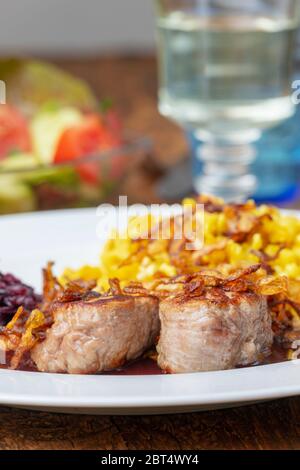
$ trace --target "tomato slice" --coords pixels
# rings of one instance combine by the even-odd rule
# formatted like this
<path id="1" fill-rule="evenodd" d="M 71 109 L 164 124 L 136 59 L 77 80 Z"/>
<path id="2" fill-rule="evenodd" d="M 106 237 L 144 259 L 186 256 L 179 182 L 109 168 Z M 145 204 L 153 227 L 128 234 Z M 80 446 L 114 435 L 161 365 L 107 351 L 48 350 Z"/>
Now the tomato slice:
<path id="1" fill-rule="evenodd" d="M 99 116 L 95 115 L 85 116 L 81 124 L 67 129 L 63 133 L 58 143 L 54 159 L 54 163 L 58 163 L 72 161 L 94 153 L 98 150 L 100 140 L 102 133 L 102 124 Z M 79 174 L 84 181 L 94 184 L 98 183 L 99 177 L 99 164 L 96 162 L 89 162 L 76 165 Z"/>
<path id="2" fill-rule="evenodd" d="M 65 130 L 62 135 L 58 143 L 54 159 L 55 164 L 75 160 L 105 150 L 107 150 L 120 145 L 120 138 L 113 132 L 107 128 L 99 115 L 91 114 L 85 116 L 81 124 Z M 87 161 L 76 165 L 80 177 L 85 181 L 92 184 L 99 184 L 101 171 L 101 161 L 89 162 Z"/>
<path id="3" fill-rule="evenodd" d="M 3 104 L 0 104 L 0 159 L 4 158 L 11 153 L 15 151 L 28 152 L 31 150 L 31 142 L 29 129 L 26 120 L 18 110 L 12 106 Z"/>
<path id="4" fill-rule="evenodd" d="M 90 115 L 85 117 L 81 123 L 65 130 L 59 140 L 56 151 L 54 161 L 57 163 L 62 162 L 71 161 L 94 152 L 98 149 L 100 138 L 101 140 L 102 128 L 102 124 L 99 117 L 94 115 Z"/>

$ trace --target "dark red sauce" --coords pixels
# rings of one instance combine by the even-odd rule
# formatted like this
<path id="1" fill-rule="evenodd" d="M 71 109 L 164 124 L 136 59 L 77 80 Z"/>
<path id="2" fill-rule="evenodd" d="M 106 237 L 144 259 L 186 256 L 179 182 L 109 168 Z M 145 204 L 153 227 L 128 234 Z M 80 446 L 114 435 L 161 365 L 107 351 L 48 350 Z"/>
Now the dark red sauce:
<path id="1" fill-rule="evenodd" d="M 164 374 L 157 364 L 157 362 L 150 358 L 141 358 L 119 369 L 114 370 L 109 372 L 106 372 L 105 375 L 155 375 Z"/>
<path id="2" fill-rule="evenodd" d="M 148 358 L 141 358 L 137 360 L 127 364 L 120 368 L 115 370 L 109 371 L 102 373 L 105 375 L 153 375 L 164 374 L 164 372 L 160 369 L 155 360 Z M 17 370 L 26 371 L 37 372 L 37 368 L 31 359 L 29 353 L 26 353 L 23 358 Z M 6 364 L 0 364 L 0 369 L 7 369 L 12 355 L 11 353 L 6 353 Z"/>
<path id="3" fill-rule="evenodd" d="M 280 344 L 275 342 L 272 347 L 272 351 L 270 356 L 266 357 L 264 361 L 263 360 L 263 364 L 272 364 L 282 362 L 286 362 L 288 359 L 288 349 L 284 347 Z"/>
<path id="4" fill-rule="evenodd" d="M 160 375 L 166 373 L 160 369 L 155 360 L 148 358 L 141 358 L 137 360 L 125 365 L 121 368 L 110 371 L 105 372 L 98 375 Z M 259 364 L 254 364 L 254 366 L 283 362 L 287 361 L 287 349 L 283 347 L 278 343 L 274 343 L 271 355 L 265 358 L 264 361 Z M 26 371 L 37 372 L 37 368 L 31 359 L 29 353 L 25 354 L 18 370 Z M 6 359 L 7 364 L 9 364 L 11 355 L 12 354 L 8 353 Z M 6 369 L 9 367 L 5 364 L 1 364 L 0 369 Z"/>

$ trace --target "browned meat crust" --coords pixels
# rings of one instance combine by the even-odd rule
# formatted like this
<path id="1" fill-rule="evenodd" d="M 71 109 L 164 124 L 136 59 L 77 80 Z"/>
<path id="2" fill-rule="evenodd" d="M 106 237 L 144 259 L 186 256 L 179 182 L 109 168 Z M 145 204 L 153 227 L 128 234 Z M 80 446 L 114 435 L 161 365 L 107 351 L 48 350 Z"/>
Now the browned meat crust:
<path id="1" fill-rule="evenodd" d="M 151 296 L 121 296 L 100 297 L 89 300 L 82 300 L 70 302 L 55 302 L 53 306 L 53 316 L 54 322 L 51 328 L 47 330 L 45 340 L 35 346 L 31 352 L 31 356 L 40 371 L 73 373 L 86 374 L 99 372 L 116 368 L 128 361 L 135 359 L 142 355 L 144 351 L 153 346 L 159 334 L 160 325 L 158 311 L 158 300 Z"/>
<path id="2" fill-rule="evenodd" d="M 218 288 L 207 289 L 205 296 L 181 299 L 174 297 L 167 298 L 160 303 L 161 334 L 157 348 L 158 352 L 158 363 L 161 368 L 172 373 L 182 373 L 221 370 L 254 363 L 270 352 L 273 339 L 270 315 L 268 311 L 266 298 L 253 292 L 227 292 Z"/>
<path id="3" fill-rule="evenodd" d="M 14 352 L 9 367 L 18 368 L 24 354 L 30 354 L 40 371 L 76 373 L 94 373 L 115 368 L 141 355 L 145 350 L 153 345 L 160 332 L 159 309 L 158 303 L 160 298 L 161 335 L 158 347 L 158 363 L 165 370 L 171 372 L 189 372 L 207 370 L 219 370 L 253 363 L 260 360 L 263 355 L 268 354 L 273 338 L 270 315 L 267 306 L 267 296 L 269 303 L 280 302 L 280 297 L 287 289 L 286 280 L 266 276 L 260 265 L 254 265 L 225 276 L 215 270 L 204 269 L 192 274 L 180 275 L 170 279 L 158 279 L 146 286 L 134 282 L 122 289 L 117 279 L 110 280 L 110 290 L 103 296 L 93 290 L 94 283 L 71 282 L 64 289 L 53 276 L 50 263 L 44 271 L 44 297 L 40 310 L 34 310 L 28 318 L 20 308 L 0 337 L 6 350 Z"/>

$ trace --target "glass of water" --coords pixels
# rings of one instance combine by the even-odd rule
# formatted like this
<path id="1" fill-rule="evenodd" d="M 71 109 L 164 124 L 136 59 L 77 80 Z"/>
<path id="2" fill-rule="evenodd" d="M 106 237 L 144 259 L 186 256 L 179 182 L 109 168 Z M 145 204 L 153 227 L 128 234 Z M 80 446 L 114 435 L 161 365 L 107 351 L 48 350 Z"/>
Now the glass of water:
<path id="1" fill-rule="evenodd" d="M 300 0 L 156 0 L 159 70 L 159 109 L 163 115 L 174 120 L 187 130 L 193 130 L 203 142 L 201 157 L 203 164 L 203 174 L 195 178 L 194 185 L 197 192 L 211 193 L 231 201 L 241 201 L 253 194 L 257 183 L 249 168 L 255 157 L 254 143 L 260 136 L 263 130 L 278 124 L 292 115 L 296 109 L 291 97 L 292 89 L 293 59 L 296 34 L 300 17 Z"/>

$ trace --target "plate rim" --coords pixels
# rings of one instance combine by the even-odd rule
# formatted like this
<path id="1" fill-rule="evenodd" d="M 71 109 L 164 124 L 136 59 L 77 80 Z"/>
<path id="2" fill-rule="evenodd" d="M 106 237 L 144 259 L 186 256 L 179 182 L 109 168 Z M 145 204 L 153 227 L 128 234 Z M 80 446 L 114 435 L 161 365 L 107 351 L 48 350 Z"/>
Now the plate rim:
<path id="1" fill-rule="evenodd" d="M 0 404 L 4 405 L 38 407 L 43 406 L 53 408 L 72 409 L 77 407 L 83 409 L 121 409 L 125 410 L 141 408 L 145 409 L 170 407 L 174 409 L 181 407 L 215 405 L 241 404 L 251 401 L 274 399 L 300 395 L 300 359 L 297 360 L 224 371 L 204 372 L 189 374 L 167 375 L 146 375 L 142 376 L 132 375 L 69 375 L 0 369 Z M 54 211 L 35 212 L 24 214 L 3 215 L 0 219 L 0 228 L 3 223 L 8 224 L 15 221 L 27 221 L 32 218 L 36 220 L 47 218 L 48 220 L 67 217 L 75 218 L 84 213 L 87 218 L 92 217 L 96 220 L 96 208 L 81 208 L 79 209 L 65 209 Z M 133 391 L 132 396 L 111 394 L 107 395 L 103 394 L 95 395 L 99 390 L 99 383 L 118 390 L 118 385 L 128 384 L 135 388 L 138 381 L 143 382 L 146 386 L 143 394 L 138 395 Z M 229 382 L 238 386 L 239 382 L 237 377 L 246 376 L 249 382 L 248 389 L 240 390 L 222 391 L 221 389 L 195 393 L 195 391 L 203 382 L 221 387 L 222 381 Z M 257 376 L 268 375 L 273 371 L 278 377 L 279 386 L 267 384 L 253 388 Z M 84 389 L 90 388 L 90 394 L 85 390 L 82 396 L 69 394 L 66 392 L 81 383 L 85 384 Z M 24 381 L 34 387 L 35 392 L 29 393 L 22 392 L 22 385 Z M 4 392 L 2 385 L 11 381 L 15 383 L 11 391 Z M 300 210 L 288 209 L 281 212 L 300 216 Z M 189 386 L 195 387 L 192 394 L 190 389 L 182 391 L 182 382 L 187 382 Z M 52 382 L 50 395 L 47 385 L 48 378 Z M 258 370 L 266 372 L 266 374 L 257 373 Z M 179 391 L 173 391 L 177 386 Z M 60 392 L 52 393 L 56 389 Z"/>
<path id="2" fill-rule="evenodd" d="M 38 394 L 6 393 L 0 392 L 0 404 L 8 404 L 30 406 L 42 406 L 72 408 L 76 407 L 87 408 L 138 408 L 194 406 L 199 406 L 250 402 L 295 396 L 300 394 L 300 359 L 280 363 L 234 369 L 224 371 L 202 372 L 186 374 L 145 375 L 142 380 L 153 383 L 146 384 L 146 389 L 149 394 L 125 396 L 101 395 L 95 399 L 93 395 L 86 394 L 76 398 L 71 394 L 66 396 L 43 393 Z M 164 386 L 177 387 L 179 381 L 190 379 L 188 384 L 196 387 L 201 385 L 201 380 L 205 377 L 220 385 L 226 374 L 230 380 L 240 378 L 241 372 L 252 379 L 251 375 L 255 376 L 258 369 L 271 371 L 269 370 L 277 368 L 277 374 L 292 372 L 293 376 L 299 377 L 298 383 L 291 385 L 282 385 L 275 387 L 264 386 L 247 390 L 220 391 L 198 395 L 190 394 L 185 390 L 185 394 L 169 395 L 165 392 L 163 396 L 159 394 L 159 382 L 164 381 Z M 118 389 L 119 382 L 132 381 L 134 389 L 141 376 L 129 375 L 75 375 L 45 373 L 26 371 L 14 371 L 3 369 L 0 372 L 0 383 L 10 377 L 4 377 L 9 374 L 16 381 L 22 375 L 38 388 L 41 384 L 39 379 L 52 378 L 54 387 L 61 379 L 67 390 L 75 386 L 74 379 L 80 383 L 82 379 L 86 382 L 91 377 L 96 381 L 108 382 L 109 389 L 114 388 Z M 102 383 L 92 384 L 93 392 L 99 392 L 98 386 Z M 151 393 L 151 385 L 156 382 L 157 390 Z M 299 370 L 289 371 L 295 365 Z"/>

